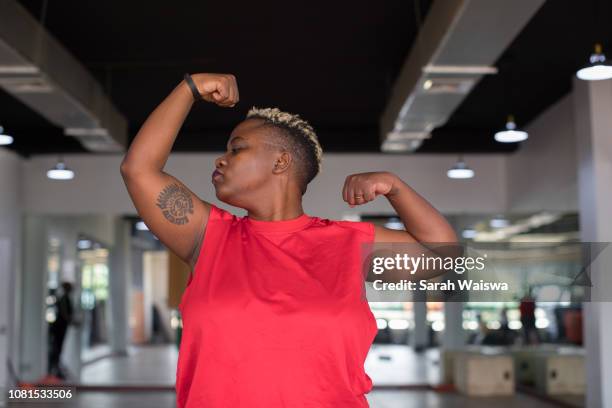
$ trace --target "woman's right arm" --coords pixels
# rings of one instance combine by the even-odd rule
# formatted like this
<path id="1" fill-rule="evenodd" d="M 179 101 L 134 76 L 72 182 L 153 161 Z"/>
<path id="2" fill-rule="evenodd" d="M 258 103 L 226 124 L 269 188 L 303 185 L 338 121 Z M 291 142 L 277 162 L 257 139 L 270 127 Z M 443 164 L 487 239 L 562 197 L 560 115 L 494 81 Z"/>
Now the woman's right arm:
<path id="1" fill-rule="evenodd" d="M 162 243 L 193 268 L 199 252 L 201 241 L 210 211 L 210 204 L 200 199 L 180 181 L 163 170 L 179 130 L 191 108 L 193 103 L 193 95 L 185 81 L 181 81 L 170 94 L 150 115 L 144 123 L 133 141 L 121 164 L 120 170 L 130 196 L 139 215 L 151 231 Z M 196 74 L 192 76 L 200 93 L 205 100 L 223 107 L 233 107 L 238 101 L 238 92 L 235 76 L 226 74 Z"/>

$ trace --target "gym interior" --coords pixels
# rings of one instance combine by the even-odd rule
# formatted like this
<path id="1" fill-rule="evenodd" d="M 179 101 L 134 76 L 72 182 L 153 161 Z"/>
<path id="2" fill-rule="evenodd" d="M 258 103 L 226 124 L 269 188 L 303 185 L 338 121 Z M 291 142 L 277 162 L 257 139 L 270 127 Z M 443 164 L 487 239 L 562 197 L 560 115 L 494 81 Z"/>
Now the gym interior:
<path id="1" fill-rule="evenodd" d="M 282 2 L 50 2 L 46 0 L 0 0 L 0 370 L 1 406 L 38 407 L 41 401 L 19 401 L 19 391 L 62 386 L 73 391 L 72 397 L 53 401 L 56 407 L 174 407 L 176 370 L 183 325 L 179 305 L 190 274 L 189 267 L 161 243 L 138 215 L 119 172 L 122 159 L 146 117 L 189 72 L 228 72 L 237 76 L 241 101 L 231 110 L 204 103 L 195 104 L 180 131 L 165 169 L 202 198 L 243 217 L 245 213 L 216 199 L 209 177 L 232 129 L 252 106 L 271 106 L 299 114 L 314 126 L 324 151 L 322 173 L 312 181 L 304 198 L 305 213 L 334 220 L 365 221 L 392 229 L 405 227 L 384 198 L 351 208 L 342 200 L 341 189 L 348 174 L 385 170 L 394 172 L 444 215 L 465 247 L 487 248 L 497 257 L 496 274 L 510 276 L 517 289 L 509 296 L 480 296 L 470 293 L 460 299 L 431 299 L 422 293 L 377 300 L 371 281 L 365 284 L 378 331 L 363 366 L 374 384 L 366 398 L 372 408 L 437 407 L 612 407 L 612 326 L 606 322 L 612 311 L 611 249 L 612 229 L 612 63 L 604 57 L 612 52 L 612 3 L 601 0 L 406 0 L 290 3 Z M 68 297 L 72 306 L 72 322 L 66 330 L 56 372 L 49 373 L 55 347 L 52 331 Z"/>

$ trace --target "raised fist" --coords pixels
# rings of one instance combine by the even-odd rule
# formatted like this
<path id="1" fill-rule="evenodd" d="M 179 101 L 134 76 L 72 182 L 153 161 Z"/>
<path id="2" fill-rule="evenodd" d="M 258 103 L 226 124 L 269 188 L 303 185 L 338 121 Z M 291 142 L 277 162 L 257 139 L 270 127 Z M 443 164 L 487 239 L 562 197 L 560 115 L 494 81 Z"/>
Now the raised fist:
<path id="1" fill-rule="evenodd" d="M 392 193 L 397 178 L 394 174 L 387 172 L 368 172 L 349 175 L 346 179 L 343 188 L 342 194 L 343 200 L 352 207 L 356 205 L 361 205 L 374 200 L 379 195 L 386 195 Z"/>
<path id="2" fill-rule="evenodd" d="M 204 100 L 214 103 L 222 107 L 233 107 L 239 100 L 239 92 L 235 76 L 231 74 L 199 73 L 192 75 L 192 77 L 197 88 Z"/>

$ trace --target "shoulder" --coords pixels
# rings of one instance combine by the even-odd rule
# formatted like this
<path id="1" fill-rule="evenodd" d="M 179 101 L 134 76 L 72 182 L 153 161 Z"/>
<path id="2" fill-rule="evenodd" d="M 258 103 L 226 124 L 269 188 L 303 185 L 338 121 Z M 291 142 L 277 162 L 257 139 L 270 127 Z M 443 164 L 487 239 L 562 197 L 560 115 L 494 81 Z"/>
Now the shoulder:
<path id="1" fill-rule="evenodd" d="M 355 233 L 363 236 L 365 239 L 373 241 L 375 233 L 375 225 L 369 222 L 354 221 L 338 220 L 334 220 L 325 218 L 313 217 L 317 219 L 313 224 L 320 227 L 334 228 L 343 231 Z"/>
<path id="2" fill-rule="evenodd" d="M 211 208 L 209 217 L 209 221 L 237 221 L 241 219 L 241 218 L 232 213 L 213 204 L 210 204 Z"/>

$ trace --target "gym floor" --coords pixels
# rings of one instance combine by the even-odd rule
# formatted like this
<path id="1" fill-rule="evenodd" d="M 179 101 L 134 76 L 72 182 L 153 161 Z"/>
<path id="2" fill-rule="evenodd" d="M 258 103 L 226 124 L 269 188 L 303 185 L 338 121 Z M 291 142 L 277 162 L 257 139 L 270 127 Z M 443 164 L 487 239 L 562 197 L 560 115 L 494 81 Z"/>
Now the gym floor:
<path id="1" fill-rule="evenodd" d="M 82 387 L 78 388 L 74 399 L 64 403 L 54 403 L 53 407 L 63 407 L 104 408 L 111 407 L 150 408 L 168 408 L 175 407 L 174 378 L 178 353 L 174 345 L 132 347 L 129 357 L 115 357 L 103 358 L 82 368 Z M 437 353 L 433 351 L 421 354 L 414 353 L 410 347 L 374 344 L 366 362 L 366 370 L 373 380 L 375 388 L 366 396 L 372 408 L 400 408 L 423 407 L 440 408 L 469 406 L 474 408 L 495 406 L 497 408 L 543 408 L 560 406 L 524 394 L 518 393 L 511 397 L 470 398 L 453 392 L 443 393 L 430 390 L 426 388 L 427 383 L 438 376 Z M 25 408 L 39 408 L 41 403 L 20 403 L 8 403 L 8 407 Z M 375 386 L 397 387 L 393 389 L 378 388 Z M 400 386 L 409 386 L 415 389 L 401 389 Z"/>

